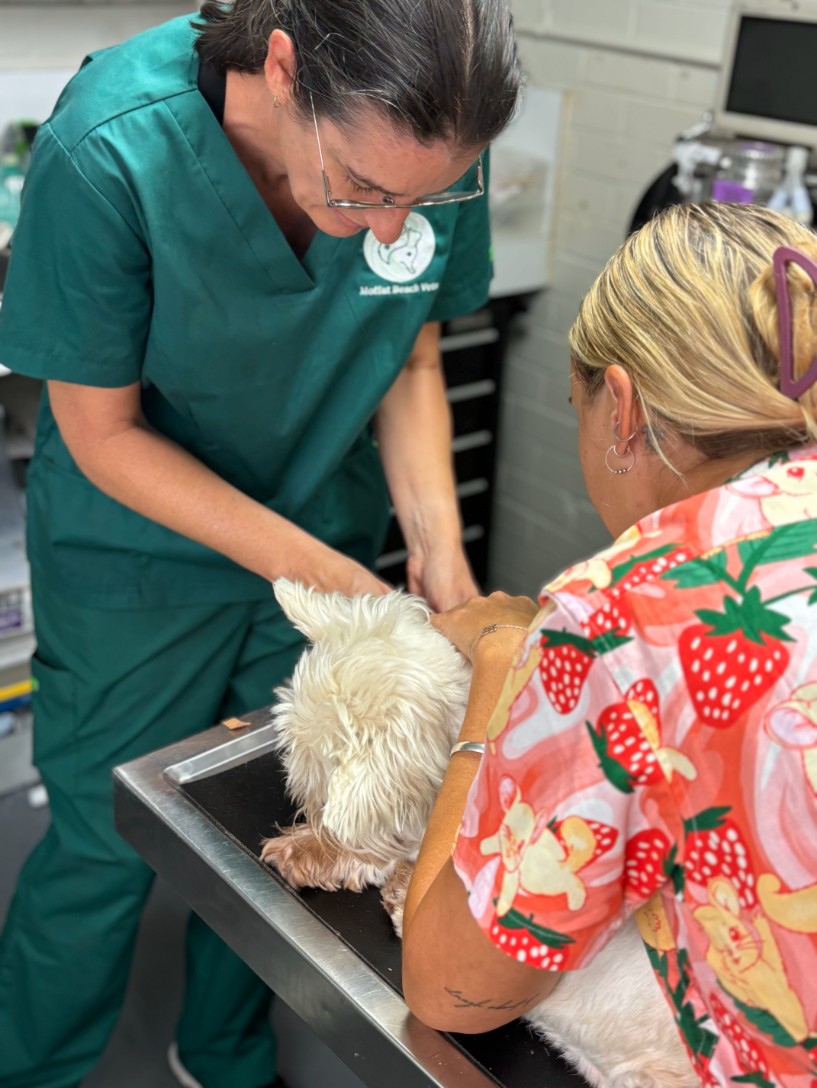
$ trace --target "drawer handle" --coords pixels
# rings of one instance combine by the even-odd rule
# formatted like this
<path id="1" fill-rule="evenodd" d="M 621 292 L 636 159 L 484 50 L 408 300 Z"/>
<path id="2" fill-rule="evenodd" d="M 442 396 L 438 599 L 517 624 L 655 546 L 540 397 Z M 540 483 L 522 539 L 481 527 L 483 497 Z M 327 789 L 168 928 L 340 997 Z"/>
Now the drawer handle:
<path id="1" fill-rule="evenodd" d="M 485 345 L 497 342 L 500 337 L 499 329 L 492 327 L 469 332 L 449 335 L 441 337 L 440 346 L 442 353 L 451 352 Z"/>
<path id="2" fill-rule="evenodd" d="M 493 380 L 486 379 L 486 380 L 468 383 L 447 389 L 447 398 L 450 403 L 458 403 L 467 400 L 475 399 L 492 395 L 496 390 L 496 384 Z"/>

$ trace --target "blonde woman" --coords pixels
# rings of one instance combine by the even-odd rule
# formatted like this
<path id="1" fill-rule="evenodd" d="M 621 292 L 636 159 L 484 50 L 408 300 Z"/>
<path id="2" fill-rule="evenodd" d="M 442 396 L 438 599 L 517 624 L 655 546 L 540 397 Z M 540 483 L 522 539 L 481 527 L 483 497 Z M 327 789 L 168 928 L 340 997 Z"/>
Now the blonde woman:
<path id="1" fill-rule="evenodd" d="M 589 495 L 616 543 L 567 572 L 532 601 L 495 594 L 440 615 L 438 625 L 475 664 L 471 704 L 422 850 L 406 906 L 404 983 L 408 1002 L 420 1018 L 442 1029 L 477 1033 L 498 1026 L 547 998 L 562 973 L 587 965 L 633 912 L 701 1084 L 809 1088 L 817 1082 L 817 370 L 817 237 L 763 207 L 708 205 L 671 208 L 622 245 L 591 290 L 570 333 L 571 396 L 578 418 L 580 456 Z M 632 1024 L 632 1049 L 637 1061 L 640 1025 Z"/>

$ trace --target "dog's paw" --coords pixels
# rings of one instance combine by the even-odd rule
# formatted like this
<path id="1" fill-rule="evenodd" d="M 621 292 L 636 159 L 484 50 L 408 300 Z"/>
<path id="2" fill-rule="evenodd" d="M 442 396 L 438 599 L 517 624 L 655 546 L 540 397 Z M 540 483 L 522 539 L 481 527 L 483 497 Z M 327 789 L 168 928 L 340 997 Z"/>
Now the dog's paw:
<path id="1" fill-rule="evenodd" d="M 277 870 L 284 879 L 294 888 L 309 886 L 307 876 L 300 857 L 302 853 L 302 840 L 294 827 L 284 831 L 281 835 L 263 840 L 260 855 L 261 860 L 266 864 Z"/>
<path id="2" fill-rule="evenodd" d="M 390 917 L 397 936 L 402 938 L 402 927 L 404 907 L 408 886 L 415 867 L 413 862 L 404 861 L 396 864 L 382 888 L 381 897 L 384 908 Z"/>
<path id="3" fill-rule="evenodd" d="M 317 834 L 310 824 L 295 824 L 283 830 L 280 836 L 264 840 L 260 856 L 261 860 L 275 868 L 293 888 L 312 887 L 333 891 L 343 888 L 358 890 L 366 883 L 359 878 L 360 863 L 336 847 L 327 836 Z"/>

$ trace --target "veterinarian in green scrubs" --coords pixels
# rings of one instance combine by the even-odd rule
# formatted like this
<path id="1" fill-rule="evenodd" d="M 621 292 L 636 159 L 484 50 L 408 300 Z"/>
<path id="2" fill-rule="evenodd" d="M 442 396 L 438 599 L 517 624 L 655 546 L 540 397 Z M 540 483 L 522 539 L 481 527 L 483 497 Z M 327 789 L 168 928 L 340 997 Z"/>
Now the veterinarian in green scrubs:
<path id="1" fill-rule="evenodd" d="M 349 594 L 386 589 L 370 569 L 383 540 L 389 491 L 409 546 L 409 584 L 439 610 L 476 590 L 462 549 L 450 459 L 450 428 L 439 362 L 439 321 L 482 305 L 490 277 L 484 149 L 513 113 L 520 81 L 508 12 L 501 0 L 396 1 L 385 8 L 341 0 L 237 0 L 234 5 L 207 2 L 197 25 L 178 19 L 90 59 L 69 85 L 36 141 L 0 317 L 0 362 L 47 383 L 28 482 L 28 535 L 36 625 L 35 758 L 51 801 L 52 826 L 24 868 L 0 946 L 0 1087 L 63 1088 L 76 1085 L 96 1062 L 118 1017 L 150 871 L 113 830 L 110 768 L 269 700 L 300 652 L 300 641 L 274 604 L 269 582 L 280 575 Z M 275 1052 L 264 985 L 194 917 L 188 931 L 186 1001 L 169 1061 L 183 1083 L 211 1088 L 259 1088 L 275 1081 Z"/>

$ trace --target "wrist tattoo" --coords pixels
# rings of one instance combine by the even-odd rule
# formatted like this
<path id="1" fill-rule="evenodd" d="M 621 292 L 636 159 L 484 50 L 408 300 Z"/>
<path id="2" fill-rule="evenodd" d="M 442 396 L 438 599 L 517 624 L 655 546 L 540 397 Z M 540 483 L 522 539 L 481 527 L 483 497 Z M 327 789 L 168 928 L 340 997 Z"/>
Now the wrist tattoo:
<path id="1" fill-rule="evenodd" d="M 515 1002 L 505 1001 L 497 1003 L 495 998 L 488 997 L 480 1000 L 474 1000 L 467 997 L 460 991 L 445 987 L 446 992 L 455 998 L 455 1008 L 471 1008 L 494 1011 L 521 1011 L 528 1007 L 536 1001 L 535 995 Z"/>

